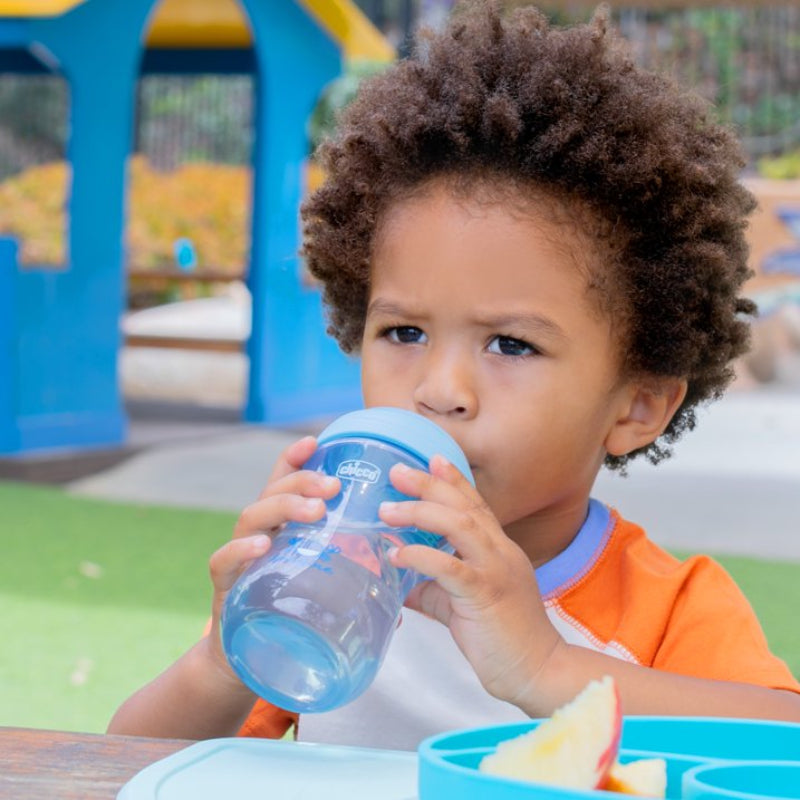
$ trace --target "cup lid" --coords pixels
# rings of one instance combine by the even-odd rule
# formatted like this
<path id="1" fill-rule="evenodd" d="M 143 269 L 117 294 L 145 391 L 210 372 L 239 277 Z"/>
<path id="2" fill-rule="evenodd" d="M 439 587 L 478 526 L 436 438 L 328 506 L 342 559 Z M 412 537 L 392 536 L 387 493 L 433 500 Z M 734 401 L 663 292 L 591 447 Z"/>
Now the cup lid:
<path id="1" fill-rule="evenodd" d="M 318 436 L 319 445 L 338 437 L 362 436 L 397 445 L 415 454 L 427 464 L 437 452 L 455 465 L 474 487 L 475 482 L 465 455 L 454 439 L 437 424 L 417 413 L 393 407 L 373 407 L 344 414 L 328 425 Z"/>

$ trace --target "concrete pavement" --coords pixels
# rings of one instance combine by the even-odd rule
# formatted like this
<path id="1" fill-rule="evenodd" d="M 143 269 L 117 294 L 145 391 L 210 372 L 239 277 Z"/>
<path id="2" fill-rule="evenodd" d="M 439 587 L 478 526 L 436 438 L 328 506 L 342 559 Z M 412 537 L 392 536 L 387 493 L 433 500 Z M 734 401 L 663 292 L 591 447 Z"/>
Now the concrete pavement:
<path id="1" fill-rule="evenodd" d="M 732 393 L 701 412 L 697 427 L 675 446 L 673 458 L 655 467 L 645 463 L 632 465 L 627 479 L 602 471 L 595 487 L 595 495 L 618 508 L 628 518 L 644 526 L 655 542 L 695 552 L 742 554 L 800 561 L 800 394 L 759 389 Z"/>

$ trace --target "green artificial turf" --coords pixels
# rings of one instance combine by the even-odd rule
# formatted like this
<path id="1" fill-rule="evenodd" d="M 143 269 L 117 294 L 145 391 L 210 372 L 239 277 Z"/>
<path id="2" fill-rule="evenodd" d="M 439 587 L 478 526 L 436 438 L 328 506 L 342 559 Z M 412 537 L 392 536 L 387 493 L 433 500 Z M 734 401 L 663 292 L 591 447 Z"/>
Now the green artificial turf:
<path id="1" fill-rule="evenodd" d="M 229 538 L 237 515 L 102 502 L 72 496 L 58 489 L 0 482 L 0 527 L 3 549 L 0 567 L 0 724 L 100 732 L 123 699 L 169 664 L 199 636 L 208 617 L 210 598 L 207 557 Z M 772 648 L 800 675 L 800 626 L 796 626 L 796 609 L 800 608 L 800 564 L 727 557 L 719 559 L 737 580 L 760 616 Z"/>
<path id="2" fill-rule="evenodd" d="M 116 504 L 78 498 L 56 489 L 0 482 L 0 526 L 3 548 L 0 568 L 0 724 L 102 732 L 116 707 L 125 697 L 164 668 L 199 637 L 211 607 L 207 557 L 230 537 L 235 514 Z"/>

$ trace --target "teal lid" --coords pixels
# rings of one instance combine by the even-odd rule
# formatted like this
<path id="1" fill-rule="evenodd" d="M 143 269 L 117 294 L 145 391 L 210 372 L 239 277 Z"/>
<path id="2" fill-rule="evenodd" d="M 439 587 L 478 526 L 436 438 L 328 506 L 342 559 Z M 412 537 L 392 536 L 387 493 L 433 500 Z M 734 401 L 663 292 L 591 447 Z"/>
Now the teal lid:
<path id="1" fill-rule="evenodd" d="M 357 436 L 370 438 L 399 446 L 414 454 L 427 464 L 436 453 L 440 454 L 457 467 L 474 487 L 475 482 L 465 455 L 454 439 L 438 425 L 425 417 L 410 411 L 389 407 L 375 407 L 345 414 L 335 420 L 322 431 L 318 438 L 319 445 L 337 438 Z"/>

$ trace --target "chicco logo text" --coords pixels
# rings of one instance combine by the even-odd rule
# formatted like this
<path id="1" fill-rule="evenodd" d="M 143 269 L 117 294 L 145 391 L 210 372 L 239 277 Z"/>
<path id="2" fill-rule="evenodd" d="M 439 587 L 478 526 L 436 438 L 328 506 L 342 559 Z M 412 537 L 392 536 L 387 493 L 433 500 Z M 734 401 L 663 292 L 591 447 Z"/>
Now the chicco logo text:
<path id="1" fill-rule="evenodd" d="M 373 464 L 368 462 L 357 460 L 348 460 L 341 463 L 338 467 L 336 473 L 336 477 L 361 481 L 367 483 L 376 483 L 381 473 L 380 468 Z"/>

